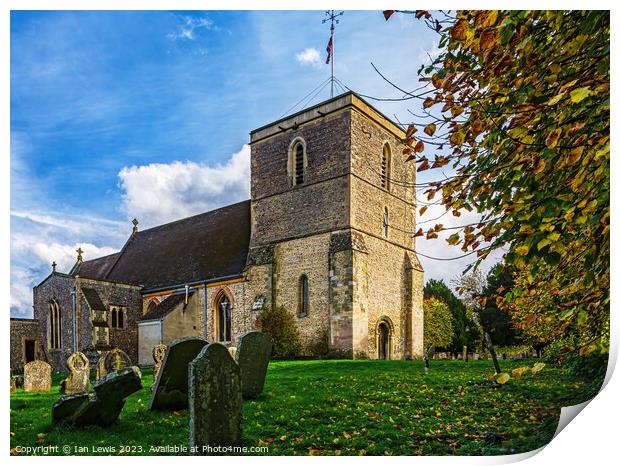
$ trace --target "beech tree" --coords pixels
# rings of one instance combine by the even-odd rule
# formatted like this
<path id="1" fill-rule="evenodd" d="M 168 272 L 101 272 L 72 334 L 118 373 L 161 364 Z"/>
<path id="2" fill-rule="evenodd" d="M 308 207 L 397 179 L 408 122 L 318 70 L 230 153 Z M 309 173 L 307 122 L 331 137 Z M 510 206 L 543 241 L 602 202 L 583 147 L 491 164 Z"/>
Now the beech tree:
<path id="1" fill-rule="evenodd" d="M 480 213 L 480 221 L 455 227 L 446 241 L 482 261 L 492 250 L 505 249 L 504 263 L 518 271 L 514 290 L 499 301 L 510 307 L 511 301 L 517 300 L 523 328 L 542 322 L 538 332 L 552 331 L 556 335 L 578 332 L 582 347 L 606 349 L 609 337 L 610 266 L 609 247 L 610 183 L 609 174 L 610 152 L 610 18 L 609 11 L 487 11 L 470 10 L 453 13 L 413 12 L 439 35 L 440 56 L 418 73 L 425 87 L 406 93 L 407 98 L 418 99 L 421 108 L 412 112 L 417 119 L 407 127 L 407 152 L 417 164 L 417 171 L 436 169 L 439 179 L 425 184 L 427 200 L 438 199 L 457 219 L 466 210 Z M 431 239 L 447 228 L 440 224 L 415 234 Z M 395 11 L 383 12 L 387 20 Z"/>

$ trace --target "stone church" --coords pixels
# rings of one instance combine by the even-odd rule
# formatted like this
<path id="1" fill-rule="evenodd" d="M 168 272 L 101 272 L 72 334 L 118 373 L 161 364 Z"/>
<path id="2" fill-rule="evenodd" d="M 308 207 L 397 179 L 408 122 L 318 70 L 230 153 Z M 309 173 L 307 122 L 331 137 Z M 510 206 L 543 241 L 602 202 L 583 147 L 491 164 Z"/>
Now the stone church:
<path id="1" fill-rule="evenodd" d="M 295 317 L 306 355 L 321 346 L 342 357 L 399 359 L 421 357 L 423 349 L 423 272 L 416 254 L 413 233 L 416 229 L 415 163 L 405 162 L 403 130 L 354 93 L 345 93 L 250 132 L 251 158 L 251 199 L 174 222 L 141 231 L 135 220 L 133 231 L 119 253 L 85 261 L 79 249 L 76 263 L 68 273 L 54 271 L 33 289 L 34 321 L 29 323 L 39 356 L 49 361 L 56 370 L 64 370 L 66 357 L 75 350 L 122 348 L 136 363 L 152 365 L 151 348 L 185 336 L 197 336 L 235 347 L 238 336 L 259 326 L 260 309 L 279 306 Z M 17 358 L 35 350 L 16 349 Z M 11 327 L 19 335 L 20 321 Z"/>

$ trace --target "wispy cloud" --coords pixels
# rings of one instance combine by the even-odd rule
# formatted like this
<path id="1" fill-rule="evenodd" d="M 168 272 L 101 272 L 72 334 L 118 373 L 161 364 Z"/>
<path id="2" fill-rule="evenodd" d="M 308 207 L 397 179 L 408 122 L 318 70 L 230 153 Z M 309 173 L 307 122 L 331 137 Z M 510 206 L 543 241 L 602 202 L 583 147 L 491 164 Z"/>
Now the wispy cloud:
<path id="1" fill-rule="evenodd" d="M 303 66 L 307 66 L 310 65 L 318 68 L 321 64 L 321 59 L 319 51 L 316 48 L 310 47 L 296 54 L 296 58 L 297 62 Z"/>
<path id="2" fill-rule="evenodd" d="M 198 37 L 200 30 L 218 30 L 218 28 L 210 18 L 206 16 L 198 16 L 200 17 L 185 15 L 175 14 L 179 24 L 175 30 L 167 34 L 167 38 L 171 40 L 194 40 Z"/>
<path id="3" fill-rule="evenodd" d="M 120 186 L 124 192 L 122 208 L 128 217 L 137 217 L 143 226 L 152 226 L 203 212 L 228 204 L 249 198 L 250 162 L 250 148 L 245 144 L 240 151 L 232 155 L 224 164 L 210 165 L 206 163 L 186 162 L 157 163 L 140 166 L 125 167 L 119 172 Z"/>

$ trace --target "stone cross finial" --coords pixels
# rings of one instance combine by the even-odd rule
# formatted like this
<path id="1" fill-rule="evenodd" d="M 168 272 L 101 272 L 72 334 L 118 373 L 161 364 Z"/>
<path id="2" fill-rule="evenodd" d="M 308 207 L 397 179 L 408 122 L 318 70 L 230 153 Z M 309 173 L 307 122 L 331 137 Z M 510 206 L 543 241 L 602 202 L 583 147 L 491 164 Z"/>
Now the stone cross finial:
<path id="1" fill-rule="evenodd" d="M 82 251 L 81 247 L 77 247 L 79 248 L 75 251 L 78 253 L 77 260 L 78 262 L 82 262 L 83 260 L 83 256 L 82 258 L 83 249 Z"/>
<path id="2" fill-rule="evenodd" d="M 55 272 L 56 270 L 57 263 L 54 260 L 51 265 L 52 267 L 52 271 Z"/>
<path id="3" fill-rule="evenodd" d="M 138 226 L 139 222 L 135 217 L 132 221 L 133 227 L 133 233 L 137 233 L 138 231 Z"/>

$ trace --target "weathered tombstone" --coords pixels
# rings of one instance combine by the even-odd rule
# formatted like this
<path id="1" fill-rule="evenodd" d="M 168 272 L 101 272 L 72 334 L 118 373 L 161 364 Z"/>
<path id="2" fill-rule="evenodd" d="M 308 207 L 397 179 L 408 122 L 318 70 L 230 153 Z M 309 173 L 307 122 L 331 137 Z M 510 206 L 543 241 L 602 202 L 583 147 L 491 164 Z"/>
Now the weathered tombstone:
<path id="1" fill-rule="evenodd" d="M 29 392 L 45 392 L 51 390 L 51 374 L 52 368 L 47 362 L 40 360 L 36 360 L 31 362 L 30 362 L 24 366 L 24 391 Z"/>
<path id="2" fill-rule="evenodd" d="M 161 368 L 161 365 L 165 355 L 167 347 L 165 344 L 159 344 L 154 347 L 152 353 L 153 358 L 155 363 L 153 369 L 153 386 L 154 386 L 159 372 Z"/>
<path id="3" fill-rule="evenodd" d="M 104 352 L 100 357 L 97 363 L 96 370 L 96 378 L 97 380 L 106 376 L 107 372 L 105 366 L 105 360 L 108 353 Z"/>
<path id="4" fill-rule="evenodd" d="M 12 393 L 16 391 L 16 384 L 15 379 L 13 376 L 12 371 L 10 371 L 10 377 L 11 385 L 10 392 Z"/>
<path id="5" fill-rule="evenodd" d="M 206 340 L 188 337 L 177 340 L 168 346 L 162 365 L 157 377 L 149 405 L 149 410 L 172 410 L 185 409 L 188 405 L 188 364 L 193 360 L 208 343 Z"/>
<path id="6" fill-rule="evenodd" d="M 60 392 L 64 394 L 70 394 L 87 392 L 90 384 L 89 381 L 90 370 L 88 358 L 81 352 L 75 352 L 67 359 L 67 367 L 70 372 L 68 377 L 61 382 Z"/>
<path id="7" fill-rule="evenodd" d="M 467 346 L 463 346 L 463 359 L 466 361 L 464 362 L 468 362 L 468 350 Z"/>
<path id="8" fill-rule="evenodd" d="M 195 455 L 209 455 L 225 452 L 209 450 L 209 447 L 218 447 L 241 446 L 242 436 L 242 404 L 243 404 L 240 369 L 224 346 L 218 343 L 213 343 L 206 346 L 189 365 L 189 408 L 190 424 L 189 445 Z"/>
<path id="9" fill-rule="evenodd" d="M 100 359 L 100 355 L 97 349 L 91 344 L 81 349 L 81 351 L 86 357 L 88 359 L 90 368 L 96 368 L 98 363 Z"/>
<path id="10" fill-rule="evenodd" d="M 125 352 L 118 348 L 114 348 L 106 354 L 104 361 L 104 366 L 107 374 L 112 372 L 116 372 L 126 368 L 131 367 L 131 360 Z"/>
<path id="11" fill-rule="evenodd" d="M 262 392 L 272 349 L 272 345 L 269 339 L 264 333 L 256 331 L 250 331 L 241 336 L 236 352 L 235 359 L 240 368 L 243 398 L 249 399 L 257 397 Z"/>
<path id="12" fill-rule="evenodd" d="M 429 360 L 434 356 L 435 352 L 435 348 L 434 346 L 430 346 L 427 350 L 424 355 L 424 357 L 425 367 L 424 365 L 425 372 L 428 372 L 429 368 Z"/>
<path id="13" fill-rule="evenodd" d="M 117 420 L 125 403 L 124 398 L 141 389 L 141 377 L 137 367 L 132 367 L 113 372 L 93 383 L 94 394 L 83 393 L 65 396 L 52 406 L 52 422 L 75 426 L 82 426 L 95 425 L 103 427 L 107 427 Z"/>

